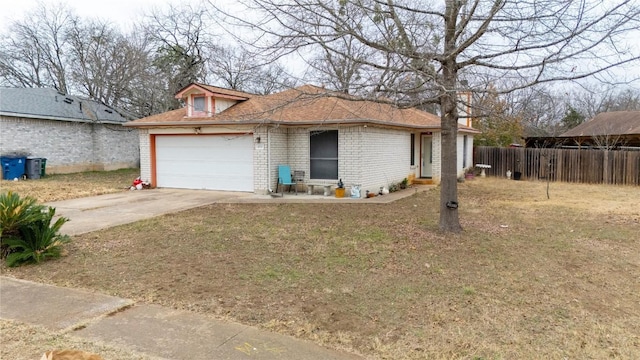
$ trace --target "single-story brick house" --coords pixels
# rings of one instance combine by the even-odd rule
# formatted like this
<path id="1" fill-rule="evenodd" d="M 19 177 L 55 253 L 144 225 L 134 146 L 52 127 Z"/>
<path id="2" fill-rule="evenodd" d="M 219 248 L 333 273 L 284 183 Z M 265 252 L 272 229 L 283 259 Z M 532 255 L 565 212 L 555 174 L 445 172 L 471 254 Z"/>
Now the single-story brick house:
<path id="1" fill-rule="evenodd" d="M 307 85 L 274 94 L 261 96 L 200 84 L 191 84 L 175 95 L 187 105 L 183 108 L 129 122 L 125 126 L 139 128 L 142 178 L 157 187 L 165 187 L 243 191 L 264 194 L 276 189 L 278 165 L 289 165 L 292 170 L 304 171 L 304 180 L 308 183 L 336 184 L 341 178 L 348 189 L 352 185 L 359 185 L 363 194 L 368 190 L 377 192 L 380 187 L 399 182 L 406 178 L 428 179 L 438 184 L 440 177 L 440 117 L 415 109 L 399 109 L 389 105 L 366 101 L 350 100 L 318 87 Z M 458 171 L 461 176 L 465 168 L 471 167 L 473 137 L 478 131 L 460 124 L 458 143 Z"/>
<path id="2" fill-rule="evenodd" d="M 23 154 L 34 157 L 47 159 L 46 173 L 65 173 L 85 171 L 112 170 L 123 168 L 134 168 L 139 166 L 139 148 L 138 131 L 134 128 L 126 128 L 122 125 L 130 120 L 114 109 L 94 101 L 61 93 L 49 88 L 0 88 L 0 154 L 5 155 Z"/>

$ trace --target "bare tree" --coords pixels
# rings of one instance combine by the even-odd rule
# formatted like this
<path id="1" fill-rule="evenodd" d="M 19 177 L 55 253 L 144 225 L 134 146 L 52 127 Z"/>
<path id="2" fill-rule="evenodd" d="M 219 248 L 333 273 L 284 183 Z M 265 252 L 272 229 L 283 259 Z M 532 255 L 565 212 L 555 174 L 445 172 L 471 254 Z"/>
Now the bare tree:
<path id="1" fill-rule="evenodd" d="M 88 97 L 107 105 L 128 110 L 133 110 L 133 114 L 138 116 L 142 115 L 138 111 L 129 108 L 130 101 L 126 100 L 132 95 L 129 90 L 135 82 L 141 81 L 146 75 L 151 64 L 151 60 L 147 50 L 148 45 L 132 37 L 127 37 L 119 32 L 116 28 L 106 23 L 98 21 L 75 21 L 67 36 L 70 44 L 69 54 L 72 60 L 69 67 L 69 73 L 79 91 Z"/>
<path id="2" fill-rule="evenodd" d="M 567 94 L 567 103 L 585 116 L 587 120 L 595 117 L 598 113 L 614 111 L 633 111 L 640 110 L 640 92 L 631 88 L 625 88 L 621 89 L 617 86 L 608 86 L 600 84 L 592 84 L 590 85 L 585 85 L 578 89 Z"/>
<path id="3" fill-rule="evenodd" d="M 65 5 L 47 6 L 39 2 L 23 19 L 15 21 L 4 36 L 0 38 L 0 83 L 11 86 L 24 87 L 53 87 L 62 92 L 82 95 L 110 106 L 121 108 L 134 116 L 150 115 L 133 105 L 132 97 L 138 96 L 131 89 L 142 82 L 152 68 L 149 53 L 149 43 L 132 36 L 125 36 L 116 28 L 104 22 L 87 20 L 76 16 Z M 151 89 L 142 89 L 140 94 L 150 94 Z"/>
<path id="4" fill-rule="evenodd" d="M 204 82 L 206 75 L 206 65 L 209 55 L 214 55 L 209 51 L 216 48 L 213 34 L 209 25 L 209 9 L 201 5 L 195 6 L 187 4 L 177 6 L 171 5 L 165 10 L 154 8 L 143 22 L 144 33 L 150 40 L 155 52 L 153 65 L 159 73 L 160 77 L 165 80 L 165 91 L 169 95 L 166 100 L 171 104 L 170 108 L 176 108 L 180 106 L 179 102 L 171 97 L 178 91 L 192 82 Z"/>
<path id="5" fill-rule="evenodd" d="M 457 208 L 447 207 L 448 203 L 457 202 L 456 159 L 459 77 L 463 76 L 468 82 L 467 91 L 484 92 L 486 78 L 511 80 L 511 88 L 498 89 L 498 93 L 505 93 L 543 83 L 583 78 L 599 74 L 604 77 L 609 69 L 638 61 L 639 54 L 620 40 L 624 34 L 638 27 L 640 16 L 637 0 L 622 0 L 605 2 L 585 0 L 573 1 L 540 0 L 531 2 L 515 0 L 447 0 L 440 2 L 426 2 L 414 0 L 240 0 L 255 16 L 239 16 L 226 12 L 227 20 L 235 25 L 251 28 L 256 37 L 245 40 L 277 56 L 284 56 L 305 47 L 339 55 L 356 63 L 369 74 L 353 87 L 367 88 L 371 99 L 403 106 L 413 106 L 430 103 L 439 103 L 442 125 L 442 138 L 440 224 L 442 231 L 461 232 Z M 348 54 L 341 45 L 347 36 L 372 52 L 364 59 Z"/>
<path id="6" fill-rule="evenodd" d="M 603 100 L 601 105 L 596 114 L 601 112 L 622 111 L 635 111 L 640 110 L 640 92 L 631 89 L 627 89 L 620 91 L 616 91 L 614 89 L 605 93 L 606 95 Z"/>
<path id="7" fill-rule="evenodd" d="M 258 55 L 240 46 L 225 46 L 210 50 L 217 55 L 207 62 L 208 76 L 212 81 L 212 83 L 217 83 L 224 87 L 246 92 L 266 95 L 283 89 L 292 87 L 295 82 L 286 72 L 283 67 L 276 63 L 270 62 L 263 62 L 257 59 Z"/>
<path id="8" fill-rule="evenodd" d="M 290 75 L 284 67 L 275 63 L 270 64 L 263 64 L 253 75 L 245 91 L 257 94 L 265 95 L 291 88 L 296 86 L 297 84 L 296 80 Z"/>
<path id="9" fill-rule="evenodd" d="M 253 72 L 255 71 L 255 67 L 252 54 L 244 49 L 228 46 L 230 47 L 220 47 L 217 51 L 217 59 L 208 63 L 208 70 L 215 83 L 219 83 L 221 86 L 236 90 L 244 91 L 247 87 Z"/>
<path id="10" fill-rule="evenodd" d="M 367 48 L 363 46 L 352 37 L 346 36 L 336 45 L 342 48 L 339 53 L 333 52 L 328 49 L 323 49 L 320 56 L 316 59 L 310 62 L 310 66 L 315 70 L 315 74 L 312 75 L 315 80 L 325 85 L 330 89 L 347 93 L 354 91 L 356 86 L 360 84 L 361 76 L 362 61 L 367 55 Z"/>
<path id="11" fill-rule="evenodd" d="M 67 70 L 69 45 L 66 38 L 66 34 L 73 21 L 78 18 L 64 5 L 49 7 L 40 1 L 33 10 L 27 13 L 26 17 L 11 24 L 10 33 L 0 41 L 0 81 L 8 85 L 26 87 L 53 87 L 60 91 L 65 93 L 69 92 Z"/>
<path id="12" fill-rule="evenodd" d="M 621 89 L 617 85 L 597 84 L 593 83 L 588 85 L 573 86 L 569 88 L 562 87 L 540 86 L 532 87 L 516 91 L 506 95 L 504 99 L 510 106 L 513 114 L 517 113 L 523 120 L 525 136 L 557 136 L 584 121 L 591 119 L 601 112 L 620 111 L 635 111 L 640 110 L 640 93 L 632 88 Z"/>

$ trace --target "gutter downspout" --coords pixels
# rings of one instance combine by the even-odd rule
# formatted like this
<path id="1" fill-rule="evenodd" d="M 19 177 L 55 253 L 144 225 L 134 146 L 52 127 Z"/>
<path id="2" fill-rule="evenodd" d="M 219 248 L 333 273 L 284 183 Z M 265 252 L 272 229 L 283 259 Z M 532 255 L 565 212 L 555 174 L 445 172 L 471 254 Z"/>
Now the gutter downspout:
<path id="1" fill-rule="evenodd" d="M 269 193 L 273 193 L 273 191 L 271 187 L 271 178 L 270 180 L 271 172 L 271 147 L 270 134 L 269 132 L 270 128 L 267 124 L 267 167 L 268 175 L 267 173 L 268 189 Z"/>

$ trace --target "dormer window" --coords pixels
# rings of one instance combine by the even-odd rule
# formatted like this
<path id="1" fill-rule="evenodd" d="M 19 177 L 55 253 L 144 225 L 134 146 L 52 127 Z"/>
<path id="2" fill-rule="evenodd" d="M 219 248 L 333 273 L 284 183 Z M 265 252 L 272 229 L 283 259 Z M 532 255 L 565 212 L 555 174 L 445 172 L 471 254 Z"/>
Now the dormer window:
<path id="1" fill-rule="evenodd" d="M 194 112 L 205 112 L 205 97 L 203 96 L 194 96 L 193 101 L 193 106 Z"/>
<path id="2" fill-rule="evenodd" d="M 254 95 L 234 90 L 225 89 L 201 84 L 193 83 L 179 91 L 175 96 L 176 99 L 180 99 L 185 102 L 186 112 L 186 117 L 194 117 L 199 118 L 212 117 L 239 102 L 247 100 Z"/>

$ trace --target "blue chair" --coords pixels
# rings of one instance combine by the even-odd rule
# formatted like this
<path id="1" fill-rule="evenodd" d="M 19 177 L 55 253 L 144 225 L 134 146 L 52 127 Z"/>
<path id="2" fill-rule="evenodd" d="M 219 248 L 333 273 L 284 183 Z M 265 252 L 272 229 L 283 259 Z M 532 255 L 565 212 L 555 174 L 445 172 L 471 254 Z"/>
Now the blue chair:
<path id="1" fill-rule="evenodd" d="M 292 178 L 291 170 L 289 165 L 278 165 L 278 183 L 276 189 L 276 194 L 278 191 L 278 189 L 282 184 L 283 186 L 288 185 L 289 187 L 289 192 L 291 189 L 291 185 L 294 185 L 296 189 L 296 196 L 297 194 L 297 185 L 296 181 Z"/>

